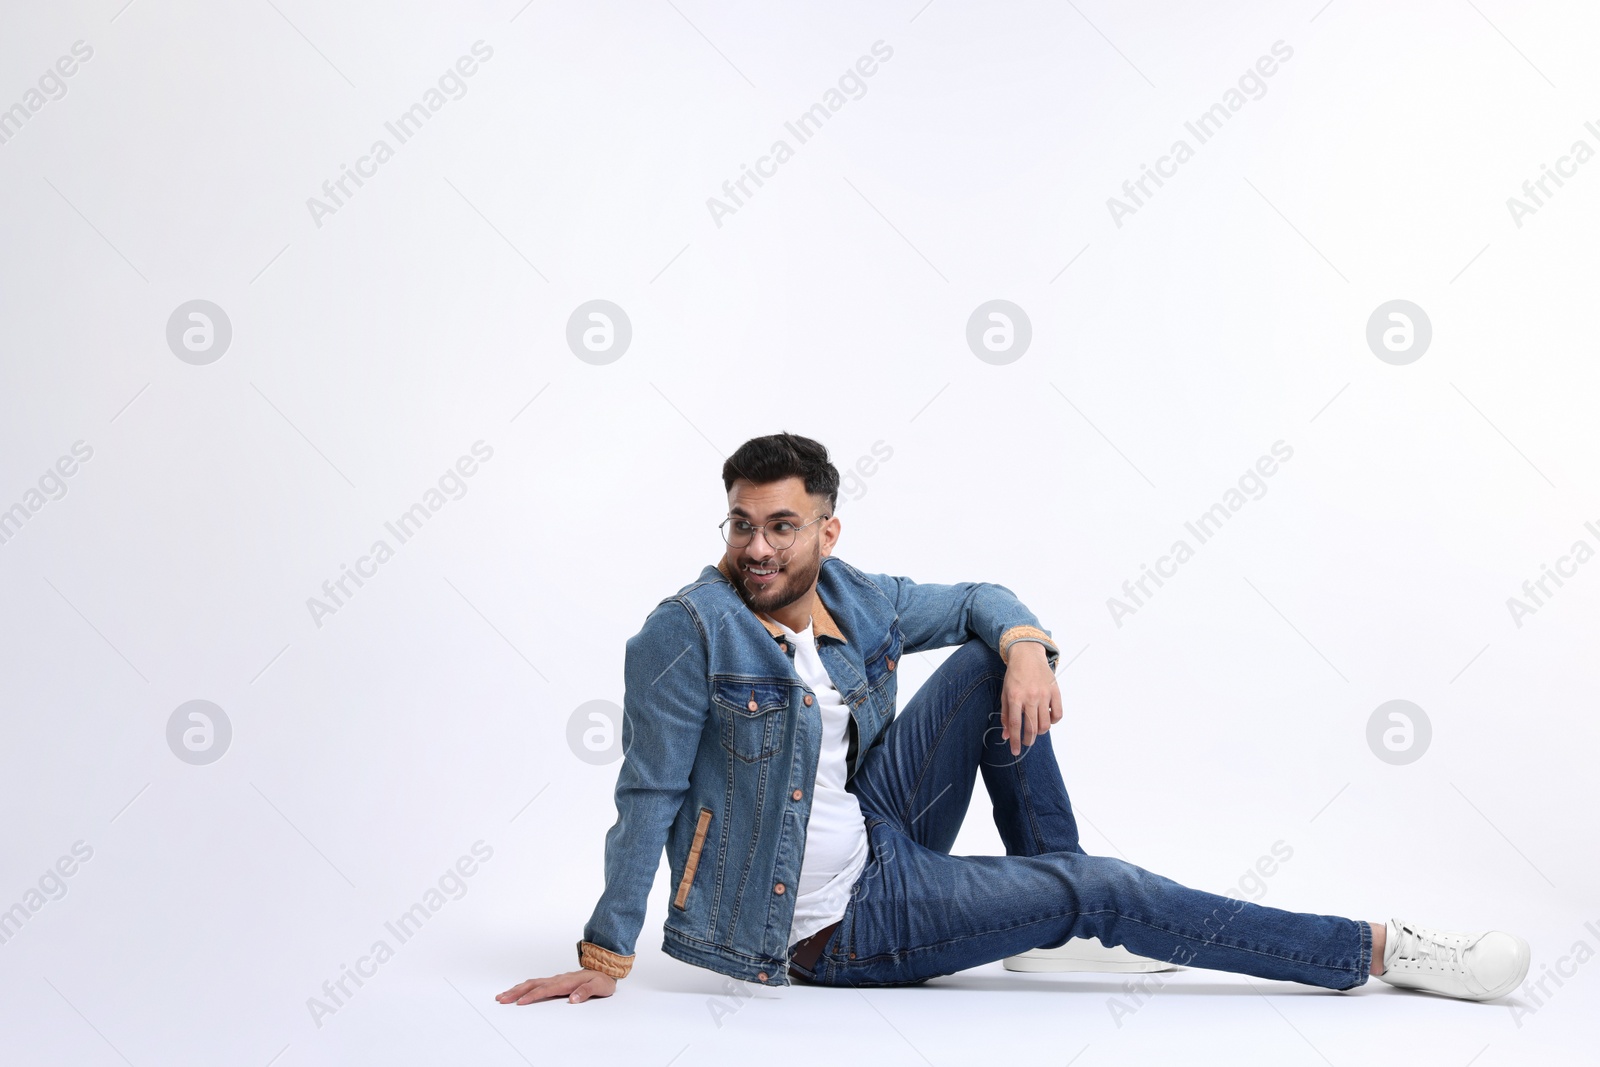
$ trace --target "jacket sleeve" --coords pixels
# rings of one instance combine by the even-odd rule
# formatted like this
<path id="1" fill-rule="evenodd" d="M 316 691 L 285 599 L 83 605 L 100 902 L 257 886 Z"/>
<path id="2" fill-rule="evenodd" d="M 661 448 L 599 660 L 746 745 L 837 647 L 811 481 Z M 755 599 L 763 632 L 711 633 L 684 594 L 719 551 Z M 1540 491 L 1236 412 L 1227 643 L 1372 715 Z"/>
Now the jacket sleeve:
<path id="1" fill-rule="evenodd" d="M 614 792 L 617 818 L 605 837 L 605 887 L 579 942 L 579 965 L 621 978 L 631 969 L 636 941 L 644 920 L 648 898 L 672 824 L 687 793 L 690 774 L 710 708 L 705 634 L 683 603 L 669 599 L 656 606 L 637 635 L 627 641 L 622 736 L 624 755 Z"/>
<path id="2" fill-rule="evenodd" d="M 960 644 L 974 637 L 983 641 L 1008 663 L 1010 649 L 1017 641 L 1035 641 L 1045 646 L 1050 670 L 1055 671 L 1060 651 L 1048 632 L 1008 587 L 999 584 L 970 582 L 953 584 L 916 583 L 909 578 L 867 573 L 864 577 L 893 602 L 904 638 L 903 654 Z"/>

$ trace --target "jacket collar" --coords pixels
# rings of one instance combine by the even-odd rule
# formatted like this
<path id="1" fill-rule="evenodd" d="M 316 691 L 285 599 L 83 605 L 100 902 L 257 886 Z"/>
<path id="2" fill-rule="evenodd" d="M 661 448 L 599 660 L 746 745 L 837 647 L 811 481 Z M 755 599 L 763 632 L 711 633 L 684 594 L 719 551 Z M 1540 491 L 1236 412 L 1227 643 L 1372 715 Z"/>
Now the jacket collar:
<path id="1" fill-rule="evenodd" d="M 814 635 L 818 637 L 830 637 L 842 643 L 848 642 L 824 604 L 819 586 L 816 591 L 812 622 Z M 783 631 L 763 614 L 751 611 L 773 638 L 783 637 Z M 718 560 L 716 568 L 731 585 L 734 581 L 734 577 L 724 558 Z"/>

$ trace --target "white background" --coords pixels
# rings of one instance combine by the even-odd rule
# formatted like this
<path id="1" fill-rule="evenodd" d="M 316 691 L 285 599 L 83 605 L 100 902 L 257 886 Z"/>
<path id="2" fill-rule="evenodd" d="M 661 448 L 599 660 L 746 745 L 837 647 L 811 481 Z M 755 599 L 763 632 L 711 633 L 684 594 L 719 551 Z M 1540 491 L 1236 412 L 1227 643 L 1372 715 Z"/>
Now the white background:
<path id="1" fill-rule="evenodd" d="M 1119 1020 L 1114 977 L 1013 975 L 995 965 L 908 990 L 755 989 L 663 957 L 659 884 L 632 975 L 610 1001 L 505 1008 L 491 998 L 520 979 L 567 969 L 597 893 L 617 765 L 583 763 L 567 745 L 567 719 L 586 700 L 622 700 L 622 647 L 652 606 L 718 557 L 722 459 L 748 437 L 785 429 L 822 439 L 845 468 L 882 441 L 893 453 L 841 508 L 840 556 L 871 572 L 1006 583 L 1061 642 L 1067 717 L 1052 734 L 1090 849 L 1225 892 L 1280 840 L 1294 853 L 1251 897 L 1294 910 L 1522 933 L 1534 946 L 1534 978 L 1600 941 L 1593 829 L 1598 563 L 1588 563 L 1518 627 L 1505 603 L 1600 522 L 1593 303 L 1600 162 L 1591 162 L 1517 227 L 1505 202 L 1600 120 L 1600 17 L 1579 3 L 1022 4 L 386 3 L 137 0 L 33 5 L 0 10 L 0 107 L 10 107 L 78 40 L 94 53 L 0 150 L 0 509 L 16 505 L 78 440 L 94 454 L 0 549 L 0 908 L 19 903 L 79 840 L 94 853 L 0 948 L 0 1059 L 27 1064 L 714 1063 L 846 1053 L 881 1063 L 1119 1063 L 1207 1055 L 1232 1063 L 1526 1063 L 1587 1059 L 1599 964 L 1586 962 L 1545 997 L 1478 1006 L 1368 986 L 1349 994 L 1189 970 Z M 1106 604 L 1281 439 L 1294 456 L 1143 608 L 1117 626 Z M 319 1026 L 307 1005 L 480 839 L 494 855 L 393 959 Z M 494 457 L 320 627 L 306 605 L 480 439 Z M 1281 39 L 1294 55 L 1120 228 L 1106 204 Z M 894 56 L 720 227 L 706 204 L 881 39 Z M 306 205 L 480 39 L 494 56 L 320 227 Z M 980 361 L 965 343 L 967 316 L 989 299 L 1013 300 L 1032 320 L 1032 346 L 1004 367 Z M 634 340 L 615 363 L 591 366 L 566 347 L 567 317 L 597 297 L 626 309 Z M 167 317 L 193 298 L 224 308 L 234 336 L 222 359 L 196 367 L 167 348 Z M 1367 317 L 1393 298 L 1423 307 L 1434 337 L 1420 360 L 1396 367 L 1367 348 Z M 1422 759 L 1390 766 L 1367 747 L 1367 719 L 1391 698 L 1421 705 L 1434 731 Z M 168 717 L 195 698 L 223 707 L 234 735 L 221 760 L 192 767 L 167 747 Z M 1001 852 L 980 788 L 958 851 Z M 946 653 L 908 658 L 902 702 Z"/>

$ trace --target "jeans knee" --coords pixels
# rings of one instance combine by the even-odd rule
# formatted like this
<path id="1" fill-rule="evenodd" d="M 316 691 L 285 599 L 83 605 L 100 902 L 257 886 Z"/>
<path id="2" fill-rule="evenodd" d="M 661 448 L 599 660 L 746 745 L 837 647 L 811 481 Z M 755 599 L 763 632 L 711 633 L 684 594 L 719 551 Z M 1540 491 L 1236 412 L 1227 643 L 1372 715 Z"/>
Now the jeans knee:
<path id="1" fill-rule="evenodd" d="M 1134 899 L 1147 890 L 1148 873 L 1131 863 L 1114 857 L 1097 855 L 1063 854 L 1073 857 L 1068 861 L 1085 890 L 1106 901 L 1122 901 Z"/>
<path id="2" fill-rule="evenodd" d="M 979 672 L 992 672 L 1002 677 L 1007 667 L 999 654 L 982 639 L 970 638 L 957 648 L 951 659 L 959 659 L 960 665 L 964 671 Z"/>

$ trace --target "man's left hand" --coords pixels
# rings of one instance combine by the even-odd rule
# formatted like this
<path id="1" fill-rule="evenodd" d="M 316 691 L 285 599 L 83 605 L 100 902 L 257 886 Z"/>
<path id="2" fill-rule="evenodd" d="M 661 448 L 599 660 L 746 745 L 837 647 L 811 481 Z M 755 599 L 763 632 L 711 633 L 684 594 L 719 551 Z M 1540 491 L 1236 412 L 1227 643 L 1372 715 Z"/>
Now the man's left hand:
<path id="1" fill-rule="evenodd" d="M 1061 694 L 1048 661 L 1046 647 L 1039 642 L 1018 640 L 1008 649 L 1008 662 L 1001 695 L 1001 714 L 1004 739 L 1008 741 L 1013 756 L 1020 755 L 1023 746 L 1032 746 L 1033 740 L 1062 718 Z"/>

